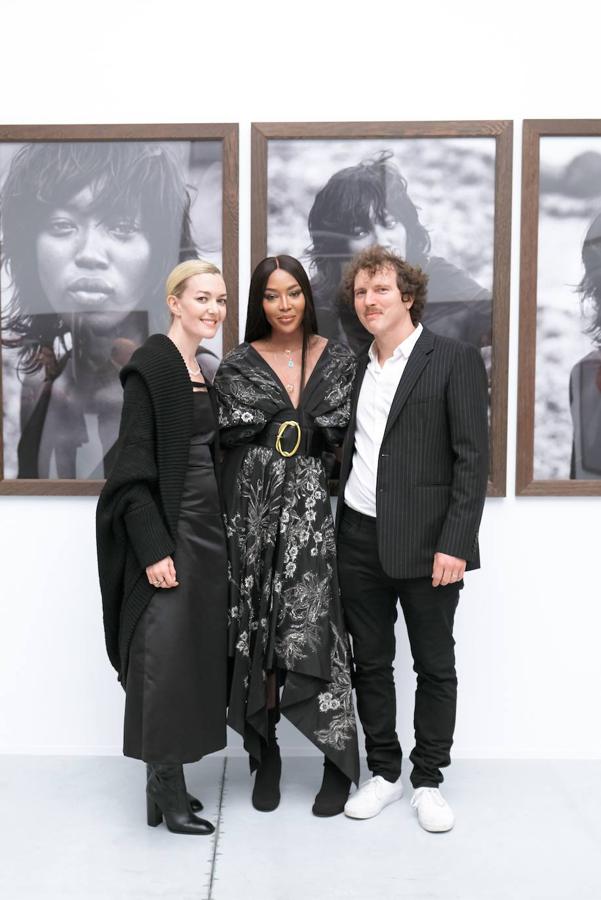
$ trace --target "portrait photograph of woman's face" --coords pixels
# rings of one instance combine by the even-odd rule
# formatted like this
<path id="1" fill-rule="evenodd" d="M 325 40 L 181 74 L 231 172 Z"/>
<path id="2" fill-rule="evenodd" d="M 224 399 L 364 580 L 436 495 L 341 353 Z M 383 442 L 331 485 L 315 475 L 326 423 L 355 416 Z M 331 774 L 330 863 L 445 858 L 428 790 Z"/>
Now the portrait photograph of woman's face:
<path id="1" fill-rule="evenodd" d="M 540 170 L 538 242 L 534 457 L 533 473 L 535 479 L 601 480 L 601 137 L 541 136 L 540 141 Z"/>
<path id="2" fill-rule="evenodd" d="M 97 479 L 105 477 L 118 431 L 121 406 L 120 369 L 151 333 L 167 331 L 169 322 L 164 293 L 165 277 L 179 261 L 200 256 L 221 267 L 223 168 L 221 141 L 104 141 L 0 143 L 0 227 L 1 241 L 0 296 L 2 316 L 2 395 L 5 478 L 56 478 Z M 207 354 L 217 361 L 221 353 L 221 334 L 207 342 Z"/>
<path id="3" fill-rule="evenodd" d="M 152 252 L 150 236 L 142 219 L 141 209 L 105 210 L 94 208 L 94 185 L 88 185 L 61 204 L 48 209 L 37 235 L 35 260 L 42 289 L 52 310 L 58 313 L 90 313 L 98 316 L 108 312 L 115 323 L 129 312 L 142 306 L 150 288 L 149 279 Z"/>

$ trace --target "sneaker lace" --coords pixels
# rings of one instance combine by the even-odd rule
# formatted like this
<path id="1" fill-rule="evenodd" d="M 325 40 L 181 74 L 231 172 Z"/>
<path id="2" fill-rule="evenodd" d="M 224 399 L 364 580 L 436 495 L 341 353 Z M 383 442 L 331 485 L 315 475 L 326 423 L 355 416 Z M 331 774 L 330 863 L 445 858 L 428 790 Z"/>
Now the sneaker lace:
<path id="1" fill-rule="evenodd" d="M 416 808 L 420 801 L 421 797 L 425 794 L 429 795 L 434 802 L 441 807 L 445 805 L 445 801 L 438 788 L 427 787 L 417 788 L 411 801 L 411 807 Z"/>
<path id="2" fill-rule="evenodd" d="M 368 792 L 377 796 L 379 795 L 380 780 L 378 776 L 371 776 L 373 777 L 360 786 L 360 790 L 364 794 Z"/>
<path id="3" fill-rule="evenodd" d="M 372 792 L 377 792 L 377 790 L 379 783 L 376 776 L 373 776 L 370 780 L 366 782 L 363 788 Z"/>

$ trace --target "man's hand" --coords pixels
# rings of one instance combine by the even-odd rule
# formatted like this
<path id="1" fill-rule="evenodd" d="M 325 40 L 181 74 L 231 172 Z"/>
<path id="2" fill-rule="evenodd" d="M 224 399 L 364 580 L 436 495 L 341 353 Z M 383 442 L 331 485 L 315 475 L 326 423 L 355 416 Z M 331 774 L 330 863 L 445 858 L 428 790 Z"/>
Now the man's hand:
<path id="1" fill-rule="evenodd" d="M 175 567 L 171 556 L 169 556 L 146 568 L 146 573 L 149 583 L 157 588 L 172 588 L 178 586 Z"/>
<path id="2" fill-rule="evenodd" d="M 440 552 L 436 552 L 433 563 L 432 582 L 433 588 L 441 585 L 445 586 L 460 581 L 463 577 L 465 572 L 466 560 L 454 557 Z"/>

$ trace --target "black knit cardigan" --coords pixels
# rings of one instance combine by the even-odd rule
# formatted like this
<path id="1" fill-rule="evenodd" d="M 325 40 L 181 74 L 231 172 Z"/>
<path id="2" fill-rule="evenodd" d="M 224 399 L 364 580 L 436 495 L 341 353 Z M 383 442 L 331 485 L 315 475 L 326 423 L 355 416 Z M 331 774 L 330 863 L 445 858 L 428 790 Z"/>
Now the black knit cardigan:
<path id="1" fill-rule="evenodd" d="M 119 674 L 120 681 L 125 685 L 129 648 L 134 630 L 155 589 L 147 581 L 145 568 L 173 553 L 182 492 L 189 454 L 193 412 L 193 401 L 189 375 L 180 353 L 171 340 L 164 335 L 154 334 L 135 353 L 120 374 L 124 390 L 124 402 L 114 464 L 99 499 L 96 518 L 98 566 L 103 607 L 105 638 L 110 661 Z"/>

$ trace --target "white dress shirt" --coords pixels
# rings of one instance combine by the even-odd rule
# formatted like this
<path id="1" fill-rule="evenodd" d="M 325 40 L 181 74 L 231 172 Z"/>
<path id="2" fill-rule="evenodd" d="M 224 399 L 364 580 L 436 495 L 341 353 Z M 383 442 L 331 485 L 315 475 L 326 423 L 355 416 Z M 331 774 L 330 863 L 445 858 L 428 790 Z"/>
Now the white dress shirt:
<path id="1" fill-rule="evenodd" d="M 367 366 L 360 391 L 357 408 L 354 452 L 351 470 L 345 487 L 344 502 L 354 510 L 368 516 L 376 517 L 376 486 L 379 454 L 388 417 L 393 400 L 410 355 L 424 328 L 419 323 L 416 328 L 394 351 L 393 355 L 380 366 L 374 341 L 368 349 L 370 360 Z"/>

